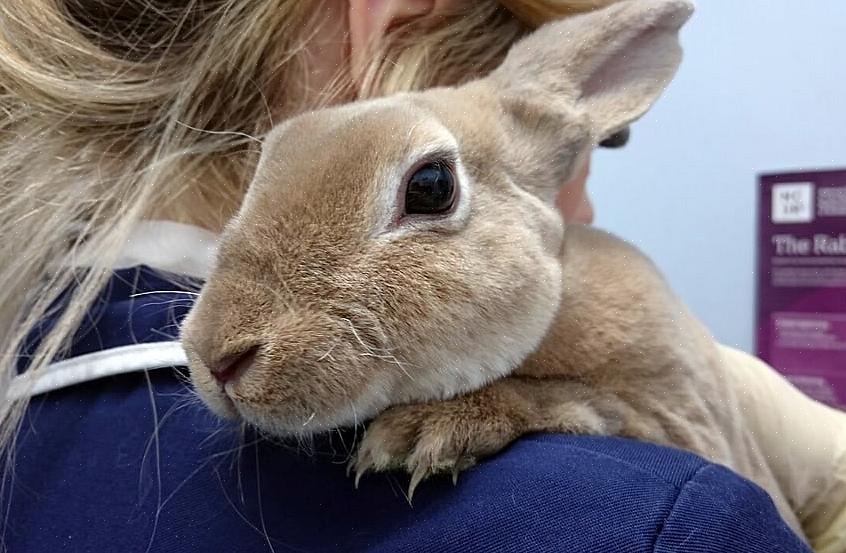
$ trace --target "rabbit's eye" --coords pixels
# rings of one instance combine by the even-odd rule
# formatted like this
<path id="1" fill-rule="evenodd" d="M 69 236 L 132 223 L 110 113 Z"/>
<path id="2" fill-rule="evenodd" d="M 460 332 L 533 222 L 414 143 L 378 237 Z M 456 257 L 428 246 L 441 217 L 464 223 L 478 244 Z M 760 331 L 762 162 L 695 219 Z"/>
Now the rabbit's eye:
<path id="1" fill-rule="evenodd" d="M 407 184 L 405 196 L 405 214 L 441 214 L 450 210 L 455 200 L 455 188 L 454 177 L 451 169 L 446 163 L 438 161 L 425 164 L 418 168 L 410 177 Z"/>

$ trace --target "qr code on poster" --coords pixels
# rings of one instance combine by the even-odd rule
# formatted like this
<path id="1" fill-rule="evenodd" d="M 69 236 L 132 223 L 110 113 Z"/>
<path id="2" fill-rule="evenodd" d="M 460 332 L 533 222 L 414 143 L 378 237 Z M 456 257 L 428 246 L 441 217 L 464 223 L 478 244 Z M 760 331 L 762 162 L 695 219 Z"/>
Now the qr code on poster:
<path id="1" fill-rule="evenodd" d="M 814 191 L 815 187 L 813 183 L 784 183 L 772 185 L 772 204 L 771 219 L 773 223 L 805 223 L 814 221 L 814 208 L 815 204 Z"/>

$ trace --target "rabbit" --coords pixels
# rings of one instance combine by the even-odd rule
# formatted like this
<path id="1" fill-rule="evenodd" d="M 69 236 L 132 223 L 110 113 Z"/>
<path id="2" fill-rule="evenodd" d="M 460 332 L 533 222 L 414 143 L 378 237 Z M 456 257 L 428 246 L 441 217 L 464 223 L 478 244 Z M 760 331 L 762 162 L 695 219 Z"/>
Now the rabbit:
<path id="1" fill-rule="evenodd" d="M 243 420 L 272 436 L 302 436 L 371 421 L 350 465 L 357 478 L 370 471 L 404 470 L 411 474 L 409 495 L 424 478 L 436 473 L 456 474 L 529 432 L 553 432 L 623 436 L 683 448 L 734 469 L 767 489 L 790 527 L 802 531 L 797 512 L 808 502 L 791 475 L 778 473 L 778 458 L 759 443 L 760 426 L 749 425 L 742 387 L 726 367 L 726 354 L 676 297 L 653 263 L 634 247 L 604 231 L 565 223 L 554 206 L 556 195 L 592 147 L 644 115 L 672 79 L 682 57 L 677 35 L 694 10 L 689 0 L 625 0 L 599 10 L 543 26 L 514 45 L 496 71 L 466 84 L 367 100 L 307 113 L 282 122 L 267 134 L 258 166 L 241 208 L 223 231 L 215 267 L 181 330 L 194 388 L 213 413 Z"/>

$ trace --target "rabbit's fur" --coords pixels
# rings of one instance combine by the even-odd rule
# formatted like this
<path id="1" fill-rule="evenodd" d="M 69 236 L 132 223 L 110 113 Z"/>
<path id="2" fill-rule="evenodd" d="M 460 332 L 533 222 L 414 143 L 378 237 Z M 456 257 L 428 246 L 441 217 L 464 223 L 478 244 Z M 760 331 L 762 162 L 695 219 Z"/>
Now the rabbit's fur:
<path id="1" fill-rule="evenodd" d="M 273 435 L 303 435 L 373 419 L 354 459 L 354 471 L 404 469 L 412 473 L 412 488 L 429 473 L 461 470 L 527 432 L 544 431 L 628 436 L 686 448 L 728 465 L 765 486 L 795 529 L 797 522 L 753 438 L 735 421 L 736 395 L 723 375 L 719 352 L 707 332 L 676 299 L 651 263 L 634 248 L 603 232 L 564 224 L 553 203 L 558 190 L 593 145 L 643 115 L 671 79 L 681 58 L 676 34 L 693 10 L 688 0 L 633 0 L 545 26 L 513 47 L 503 65 L 488 77 L 463 86 L 395 96 L 310 113 L 285 122 L 268 135 L 257 172 L 241 210 L 225 229 L 216 267 L 182 330 L 194 385 L 211 409 L 224 416 L 237 416 Z M 446 217 L 401 217 L 403 178 L 414 165 L 433 157 L 453 163 L 459 191 L 456 209 Z M 259 348 L 246 369 L 223 389 L 208 369 L 251 348 Z"/>

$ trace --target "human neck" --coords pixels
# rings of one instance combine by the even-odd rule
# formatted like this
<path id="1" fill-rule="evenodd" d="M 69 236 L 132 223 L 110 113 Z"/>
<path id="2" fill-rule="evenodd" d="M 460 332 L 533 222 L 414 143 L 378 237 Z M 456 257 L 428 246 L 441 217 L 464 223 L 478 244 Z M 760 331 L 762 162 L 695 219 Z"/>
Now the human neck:
<path id="1" fill-rule="evenodd" d="M 194 174 L 183 177 L 180 184 L 169 188 L 166 194 L 155 199 L 143 218 L 147 220 L 164 220 L 196 226 L 214 233 L 220 233 L 229 219 L 234 216 L 240 205 L 248 185 L 248 177 L 233 168 L 212 167 L 211 162 L 207 168 Z"/>

